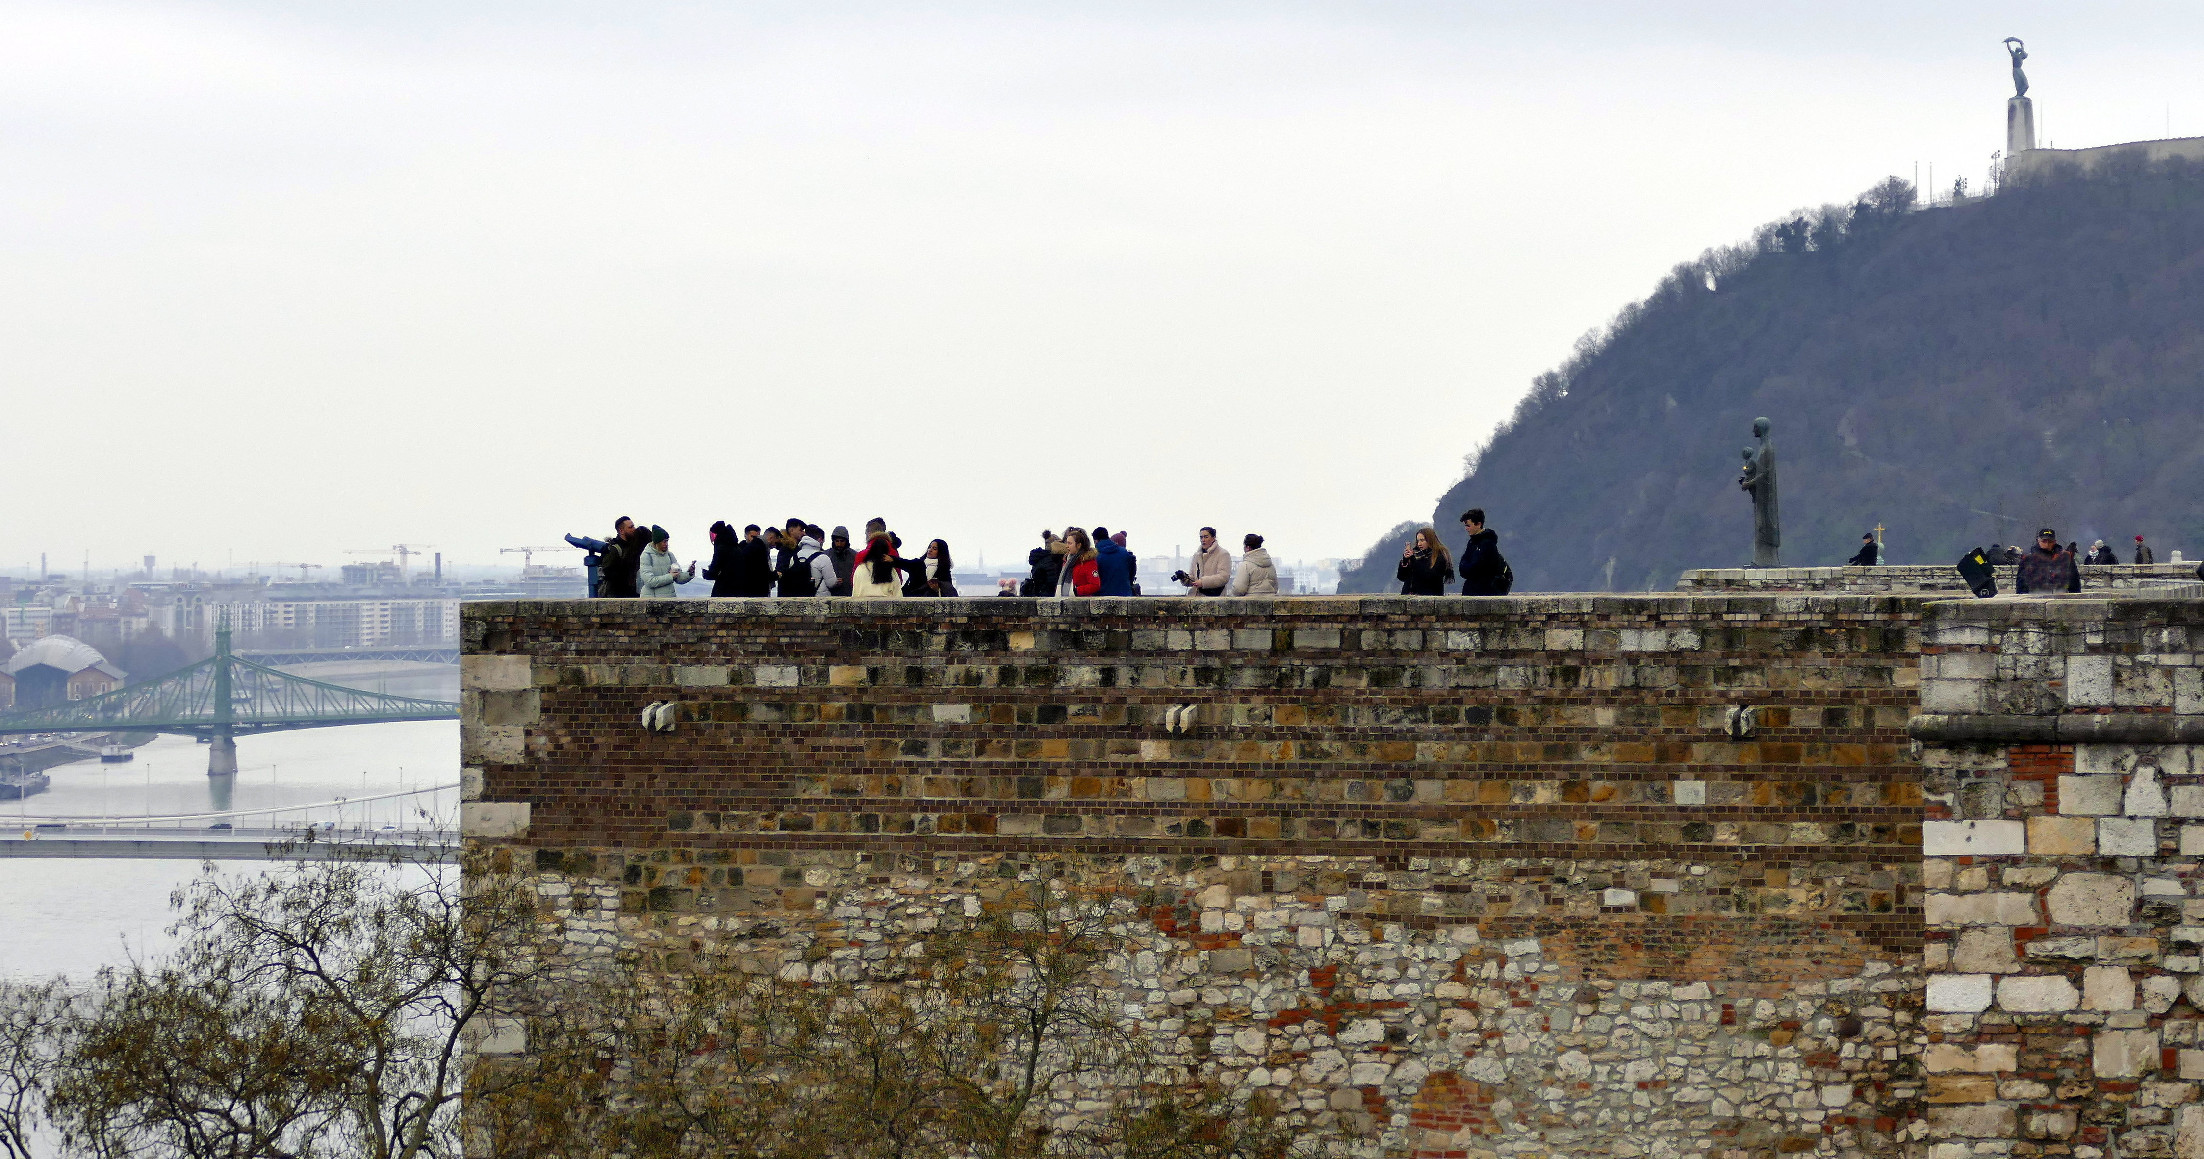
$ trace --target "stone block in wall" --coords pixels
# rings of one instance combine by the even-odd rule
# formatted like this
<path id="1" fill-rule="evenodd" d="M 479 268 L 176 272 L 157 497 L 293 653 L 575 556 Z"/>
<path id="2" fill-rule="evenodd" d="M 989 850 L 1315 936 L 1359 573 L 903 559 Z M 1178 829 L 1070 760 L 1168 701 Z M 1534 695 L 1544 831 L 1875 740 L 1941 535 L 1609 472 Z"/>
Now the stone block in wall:
<path id="1" fill-rule="evenodd" d="M 2047 1013 L 2073 1010 L 2079 1006 L 2080 996 L 2069 979 L 2062 975 L 2025 975 L 2005 977 L 1998 982 L 1996 989 L 1996 1004 L 2000 1009 L 2013 1013 Z"/>
<path id="2" fill-rule="evenodd" d="M 2097 819 L 2092 817 L 2033 816 L 2026 819 L 2028 854 L 2038 857 L 2090 856 L 2096 853 L 2096 831 Z"/>
<path id="3" fill-rule="evenodd" d="M 2063 875 L 2046 894 L 2047 916 L 2054 925 L 2093 927 L 2123 927 L 2131 924 L 2136 894 L 2135 884 L 2129 878 L 2107 874 L 2077 872 Z"/>
<path id="4" fill-rule="evenodd" d="M 2092 1067 L 2096 1076 L 2110 1078 L 2132 1078 L 2156 1071 L 2161 1063 L 2159 1031 L 2145 1028 L 2104 1030 L 2097 1033 L 2092 1039 Z"/>
<path id="5" fill-rule="evenodd" d="M 2001 926 L 1981 926 L 1962 929 L 1954 940 L 1950 952 L 1950 969 L 1972 973 L 2016 973 L 2022 968 L 2014 949 L 2012 929 Z"/>
<path id="6" fill-rule="evenodd" d="M 1994 979 L 1988 974 L 1932 974 L 1926 983 L 1926 1008 L 1933 1012 L 1966 1013 L 1978 1013 L 1989 1008 L 1992 1003 Z"/>
<path id="7" fill-rule="evenodd" d="M 1925 920 L 1931 926 L 1941 928 L 1981 925 L 1990 925 L 2011 927 L 2037 925 L 2040 920 L 2033 893 L 2014 891 L 1966 893 L 1930 892 L 1925 899 Z"/>
<path id="8" fill-rule="evenodd" d="M 1990 1074 L 2016 1071 L 2018 1067 L 2018 1046 L 2010 1043 L 1985 1043 L 1972 1047 L 1950 1042 L 1927 1044 L 1922 1057 L 1923 1069 L 1931 1073 L 1962 1072 Z"/>
<path id="9" fill-rule="evenodd" d="M 1922 823 L 1922 848 L 1924 856 L 1993 856 L 2020 855 L 2026 853 L 2026 832 L 2024 823 L 2016 820 L 1988 820 L 1932 821 Z"/>
<path id="10" fill-rule="evenodd" d="M 2107 817 L 2098 819 L 2098 851 L 2101 856 L 2155 857 L 2158 852 L 2155 821 L 2147 818 Z"/>
<path id="11" fill-rule="evenodd" d="M 2156 764 L 2139 762 L 2129 779 L 2123 797 L 2122 812 L 2130 817 L 2162 817 L 2168 815 L 2168 801 L 2160 780 L 2160 771 Z"/>
<path id="12" fill-rule="evenodd" d="M 515 691 L 533 687 L 533 673 L 530 657 L 522 655 L 499 655 L 467 654 L 460 657 L 461 689 L 472 691 Z"/>
<path id="13" fill-rule="evenodd" d="M 2063 697 L 2066 704 L 2079 707 L 2111 707 L 2114 703 L 2113 657 L 2098 655 L 2074 655 L 2067 658 Z"/>
<path id="14" fill-rule="evenodd" d="M 2107 816 L 2120 814 L 2122 807 L 2122 779 L 2116 775 L 2063 775 L 2058 778 L 2059 810 L 2064 815 Z"/>
<path id="15" fill-rule="evenodd" d="M 2135 1008 L 2135 986 L 2128 969 L 2120 966 L 2091 966 L 2084 969 L 2083 1009 L 2107 1011 L 2129 1010 Z"/>
<path id="16" fill-rule="evenodd" d="M 531 806 L 528 802 L 466 802 L 461 805 L 461 832 L 464 837 L 479 839 L 509 838 L 524 835 L 530 826 Z"/>

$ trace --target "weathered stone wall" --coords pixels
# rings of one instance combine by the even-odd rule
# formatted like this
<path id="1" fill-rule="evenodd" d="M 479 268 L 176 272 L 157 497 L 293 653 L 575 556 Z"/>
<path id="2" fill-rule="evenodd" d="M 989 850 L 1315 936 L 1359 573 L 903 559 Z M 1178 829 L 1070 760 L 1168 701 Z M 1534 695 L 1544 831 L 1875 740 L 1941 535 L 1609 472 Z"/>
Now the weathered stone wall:
<path id="1" fill-rule="evenodd" d="M 1927 967 L 1926 1136 L 1937 1159 L 1975 1155 L 2204 1156 L 2204 1108 L 2197 1102 L 2204 1063 L 2199 1011 L 2204 1009 L 2204 886 L 2197 857 L 2204 847 L 2204 600 L 2063 600 L 1952 602 L 1932 605 L 1926 630 L 1922 715 L 1912 727 L 1922 741 L 1929 814 L 1925 829 Z"/>
<path id="2" fill-rule="evenodd" d="M 1919 778 L 1903 728 L 1916 711 L 1920 600 L 1853 596 L 1547 597 L 1488 599 L 721 601 L 594 601 L 466 605 L 463 713 L 471 838 L 539 878 L 578 957 L 626 940 L 736 939 L 795 978 L 858 974 L 906 941 L 990 903 L 1010 878 L 1040 874 L 1137 898 L 1147 916 L 1122 977 L 1127 1002 L 1166 1049 L 1239 1085 L 1268 1088 L 1354 1155 L 1890 1154 L 1918 1116 Z M 674 732 L 645 732 L 638 712 L 664 699 L 679 702 Z"/>
<path id="3" fill-rule="evenodd" d="M 1689 593 L 1806 591 L 1860 594 L 1965 594 L 1966 590 L 1954 565 L 1885 565 L 1872 567 L 1831 567 L 1702 569 L 1683 572 L 1676 590 Z M 2174 589 L 2173 594 L 2189 594 L 2184 586 L 2197 583 L 2196 562 L 2141 565 L 2122 564 L 2085 566 L 2080 569 L 2084 592 L 2137 592 L 2154 588 Z M 2015 590 L 2017 565 L 2000 565 L 1995 570 L 2000 594 L 2011 595 Z"/>

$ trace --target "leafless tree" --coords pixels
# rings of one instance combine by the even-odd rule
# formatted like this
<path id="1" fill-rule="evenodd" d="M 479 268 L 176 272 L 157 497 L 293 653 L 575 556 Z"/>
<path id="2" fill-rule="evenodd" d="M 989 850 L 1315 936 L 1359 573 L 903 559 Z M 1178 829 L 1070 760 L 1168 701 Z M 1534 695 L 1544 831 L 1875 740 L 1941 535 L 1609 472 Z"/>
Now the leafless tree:
<path id="1" fill-rule="evenodd" d="M 63 1058 L 69 1053 L 74 1036 L 76 1008 L 70 993 L 57 981 L 32 984 L 16 984 L 0 981 L 0 1159 L 33 1159 L 39 1128 L 47 1121 L 47 1101 Z"/>

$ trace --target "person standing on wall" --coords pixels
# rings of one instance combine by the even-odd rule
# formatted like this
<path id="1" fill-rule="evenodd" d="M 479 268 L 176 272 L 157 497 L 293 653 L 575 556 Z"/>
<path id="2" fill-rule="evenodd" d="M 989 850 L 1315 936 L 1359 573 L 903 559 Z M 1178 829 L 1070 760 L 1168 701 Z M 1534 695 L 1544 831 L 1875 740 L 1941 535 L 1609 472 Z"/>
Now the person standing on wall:
<path id="1" fill-rule="evenodd" d="M 2062 591 L 2078 593 L 2081 589 L 2079 571 L 2073 555 L 2059 545 L 2053 528 L 2042 528 L 2039 533 L 2035 547 L 2020 558 L 2016 578 L 2016 592 L 2020 594 L 2048 594 Z"/>
<path id="2" fill-rule="evenodd" d="M 1112 538 L 1107 528 L 1098 525 L 1093 532 L 1100 586 L 1098 595 L 1108 597 L 1129 597 L 1135 594 L 1133 586 L 1133 561 L 1120 540 Z"/>
<path id="3" fill-rule="evenodd" d="M 1433 528 L 1420 528 L 1404 547 L 1401 561 L 1395 574 L 1402 584 L 1401 595 L 1446 595 L 1446 586 L 1455 576 L 1452 559 Z"/>
<path id="4" fill-rule="evenodd" d="M 1173 580 L 1187 586 L 1189 595 L 1214 597 L 1224 595 L 1231 578 L 1232 566 L 1230 554 L 1217 543 L 1216 532 L 1213 527 L 1199 528 L 1200 547 L 1192 561 L 1192 572 L 1182 571 L 1173 574 Z"/>
<path id="5" fill-rule="evenodd" d="M 1874 540 L 1874 534 L 1871 530 L 1863 535 L 1862 545 L 1858 552 L 1847 561 L 1848 566 L 1876 566 L 1880 560 L 1879 547 Z"/>
<path id="6" fill-rule="evenodd" d="M 2117 557 L 2102 538 L 2093 542 L 2090 554 L 2081 562 L 2092 565 L 2105 565 L 2117 563 Z"/>
<path id="7" fill-rule="evenodd" d="M 959 595 L 954 582 L 952 557 L 946 541 L 939 538 L 929 541 L 922 557 L 905 565 L 911 577 L 905 584 L 903 594 L 908 597 L 932 597 L 953 598 Z"/>
<path id="8" fill-rule="evenodd" d="M 740 595 L 740 569 L 742 557 L 742 539 L 733 527 L 724 521 L 715 521 L 709 532 L 712 548 L 712 559 L 701 574 L 713 582 L 711 597 L 724 598 Z"/>
<path id="9" fill-rule="evenodd" d="M 1460 516 L 1462 525 L 1469 535 L 1460 559 L 1460 574 L 1463 581 L 1462 594 L 1484 596 L 1508 594 L 1512 586 L 1512 574 L 1497 546 L 1497 532 L 1486 527 L 1484 509 L 1471 507 Z"/>
<path id="10" fill-rule="evenodd" d="M 857 552 L 851 547 L 849 528 L 839 525 L 833 528 L 831 544 L 827 552 L 835 571 L 836 580 L 828 593 L 835 596 L 849 596 L 852 592 L 852 577 Z"/>
<path id="11" fill-rule="evenodd" d="M 614 598 L 638 598 L 638 573 L 648 533 L 635 525 L 629 517 L 623 516 L 616 521 L 614 538 L 606 543 L 600 570 L 601 591 L 604 596 Z"/>
<path id="12" fill-rule="evenodd" d="M 872 530 L 868 524 L 868 544 L 858 552 L 853 562 L 852 595 L 856 598 L 900 598 L 904 595 L 901 570 L 892 537 L 883 524 L 878 530 Z"/>
<path id="13" fill-rule="evenodd" d="M 788 552 L 788 562 L 778 576 L 778 595 L 786 598 L 826 597 L 834 583 L 834 571 L 831 559 L 826 555 L 812 527 L 797 519 L 791 519 L 783 533 L 784 542 L 793 539 L 795 547 Z"/>
<path id="14" fill-rule="evenodd" d="M 1135 597 L 1142 595 L 1138 575 L 1137 556 L 1130 552 L 1127 531 L 1120 529 L 1111 536 L 1111 541 L 1126 552 L 1125 558 L 1130 594 Z"/>
<path id="15" fill-rule="evenodd" d="M 1265 537 L 1254 533 L 1244 535 L 1243 552 L 1229 590 L 1233 597 L 1278 595 L 1277 574 L 1273 561 L 1263 546 Z"/>
<path id="16" fill-rule="evenodd" d="M 678 597 L 677 584 L 690 582 L 695 578 L 696 568 L 692 562 L 686 574 L 682 573 L 677 559 L 670 551 L 670 536 L 666 529 L 654 525 L 649 532 L 650 543 L 640 555 L 639 576 L 642 598 L 674 598 Z"/>
<path id="17" fill-rule="evenodd" d="M 2146 544 L 2142 535 L 2135 535 L 2134 563 L 2138 565 L 2152 564 L 2156 561 L 2152 549 Z"/>
<path id="18" fill-rule="evenodd" d="M 1059 539 L 1053 530 L 1044 528 L 1041 533 L 1042 545 L 1029 552 L 1028 560 L 1030 571 L 1021 594 L 1033 597 L 1052 597 L 1056 592 L 1063 564 L 1063 555 Z"/>
<path id="19" fill-rule="evenodd" d="M 1061 598 L 1097 596 L 1101 587 L 1096 551 L 1086 531 L 1077 527 L 1066 527 L 1061 540 L 1063 563 L 1055 596 Z"/>

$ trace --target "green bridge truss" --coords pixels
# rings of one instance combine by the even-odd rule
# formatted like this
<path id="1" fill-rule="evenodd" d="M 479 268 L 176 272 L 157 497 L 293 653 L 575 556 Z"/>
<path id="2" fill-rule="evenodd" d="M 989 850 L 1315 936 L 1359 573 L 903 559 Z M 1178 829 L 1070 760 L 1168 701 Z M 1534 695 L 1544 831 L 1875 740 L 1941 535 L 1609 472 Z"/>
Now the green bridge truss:
<path id="1" fill-rule="evenodd" d="M 216 631 L 216 655 L 163 678 L 65 704 L 0 715 L 0 734 L 45 732 L 134 731 L 181 733 L 220 738 L 246 733 L 359 723 L 456 719 L 455 703 L 378 694 L 298 677 L 231 654 L 227 625 Z"/>

